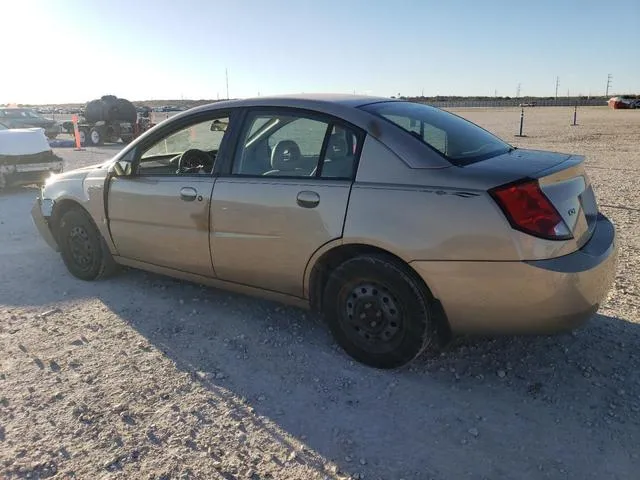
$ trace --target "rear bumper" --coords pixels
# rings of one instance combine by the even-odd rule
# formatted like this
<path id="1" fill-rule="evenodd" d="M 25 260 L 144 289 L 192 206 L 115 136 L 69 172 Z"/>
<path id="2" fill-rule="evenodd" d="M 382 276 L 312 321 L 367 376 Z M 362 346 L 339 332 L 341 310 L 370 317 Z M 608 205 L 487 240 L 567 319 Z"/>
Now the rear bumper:
<path id="1" fill-rule="evenodd" d="M 43 212 L 43 210 L 50 210 L 51 206 L 44 205 L 39 197 L 38 199 L 34 204 L 31 211 L 31 216 L 36 227 L 40 234 L 49 246 L 56 251 L 59 251 L 58 245 L 52 233 L 48 223 L 47 217 L 45 217 L 44 213 L 50 215 L 50 211 Z"/>
<path id="2" fill-rule="evenodd" d="M 606 217 L 599 214 L 595 231 L 590 239 L 580 250 L 565 256 L 547 260 L 520 262 L 440 262 L 417 261 L 410 264 L 419 273 L 442 304 L 453 332 L 498 334 L 519 333 L 549 333 L 571 329 L 583 323 L 595 313 L 614 282 L 617 256 L 617 246 L 614 227 Z"/>

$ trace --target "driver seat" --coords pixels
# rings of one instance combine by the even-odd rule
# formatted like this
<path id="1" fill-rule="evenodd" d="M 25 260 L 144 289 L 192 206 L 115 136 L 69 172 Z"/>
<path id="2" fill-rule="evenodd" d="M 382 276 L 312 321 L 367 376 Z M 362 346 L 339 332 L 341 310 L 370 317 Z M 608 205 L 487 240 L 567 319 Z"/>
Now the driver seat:
<path id="1" fill-rule="evenodd" d="M 282 174 L 286 175 L 290 173 L 303 170 L 297 167 L 299 167 L 302 156 L 299 145 L 294 140 L 282 140 L 276 144 L 271 154 L 271 169 L 263 174 L 264 176 Z"/>

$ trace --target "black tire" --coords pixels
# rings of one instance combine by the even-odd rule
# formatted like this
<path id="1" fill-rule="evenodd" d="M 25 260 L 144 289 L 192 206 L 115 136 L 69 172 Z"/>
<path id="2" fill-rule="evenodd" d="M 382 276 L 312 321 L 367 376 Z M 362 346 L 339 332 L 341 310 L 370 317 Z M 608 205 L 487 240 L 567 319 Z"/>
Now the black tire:
<path id="1" fill-rule="evenodd" d="M 101 128 L 94 127 L 89 131 L 89 135 L 87 137 L 87 142 L 91 145 L 98 146 L 103 144 L 104 140 L 104 133 Z"/>
<path id="2" fill-rule="evenodd" d="M 69 272 L 79 279 L 90 281 L 109 276 L 117 270 L 117 265 L 113 259 L 104 240 L 88 213 L 78 207 L 70 209 L 61 216 L 57 229 L 57 238 L 62 258 Z"/>
<path id="3" fill-rule="evenodd" d="M 123 144 L 127 144 L 134 140 L 132 135 L 128 136 L 129 135 L 125 135 L 121 137 L 121 139 Z"/>
<path id="4" fill-rule="evenodd" d="M 79 130 L 79 134 L 80 142 L 82 146 L 87 146 L 89 141 L 88 139 L 89 137 L 89 130 L 85 128 L 80 128 Z"/>
<path id="5" fill-rule="evenodd" d="M 436 334 L 430 314 L 431 295 L 407 268 L 392 258 L 381 255 L 366 255 L 347 260 L 330 274 L 323 296 L 323 312 L 333 335 L 339 345 L 352 357 L 362 363 L 376 368 L 387 369 L 400 367 L 410 362 L 418 356 L 435 340 Z"/>

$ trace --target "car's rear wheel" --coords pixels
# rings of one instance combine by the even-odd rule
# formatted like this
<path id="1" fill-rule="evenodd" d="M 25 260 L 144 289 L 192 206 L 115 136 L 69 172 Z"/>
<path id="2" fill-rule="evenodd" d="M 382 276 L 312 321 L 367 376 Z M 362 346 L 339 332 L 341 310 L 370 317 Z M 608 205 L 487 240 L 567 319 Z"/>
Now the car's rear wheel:
<path id="1" fill-rule="evenodd" d="M 117 267 L 100 233 L 88 214 L 80 208 L 72 208 L 63 214 L 57 227 L 57 238 L 63 260 L 69 272 L 80 279 L 88 281 L 105 277 L 113 273 Z"/>
<path id="2" fill-rule="evenodd" d="M 429 313 L 430 294 L 404 265 L 392 258 L 380 255 L 366 255 L 347 260 L 332 272 L 326 286 L 323 297 L 323 310 L 330 328 L 338 344 L 351 356 L 362 363 L 378 368 L 396 368 L 411 362 L 435 340 L 435 333 Z"/>

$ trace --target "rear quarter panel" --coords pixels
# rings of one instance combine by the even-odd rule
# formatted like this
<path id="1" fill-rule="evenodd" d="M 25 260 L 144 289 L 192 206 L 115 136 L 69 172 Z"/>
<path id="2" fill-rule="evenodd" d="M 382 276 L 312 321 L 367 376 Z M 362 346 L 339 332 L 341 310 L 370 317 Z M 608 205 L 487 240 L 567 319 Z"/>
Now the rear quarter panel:
<path id="1" fill-rule="evenodd" d="M 385 249 L 408 262 L 416 260 L 449 261 L 516 261 L 555 257 L 569 252 L 572 247 L 565 242 L 543 240 L 512 229 L 502 212 L 486 191 L 503 180 L 499 175 L 495 177 L 457 167 L 434 169 L 410 168 L 390 150 L 372 137 L 367 136 L 350 199 L 344 229 L 343 244 L 362 243 Z"/>

